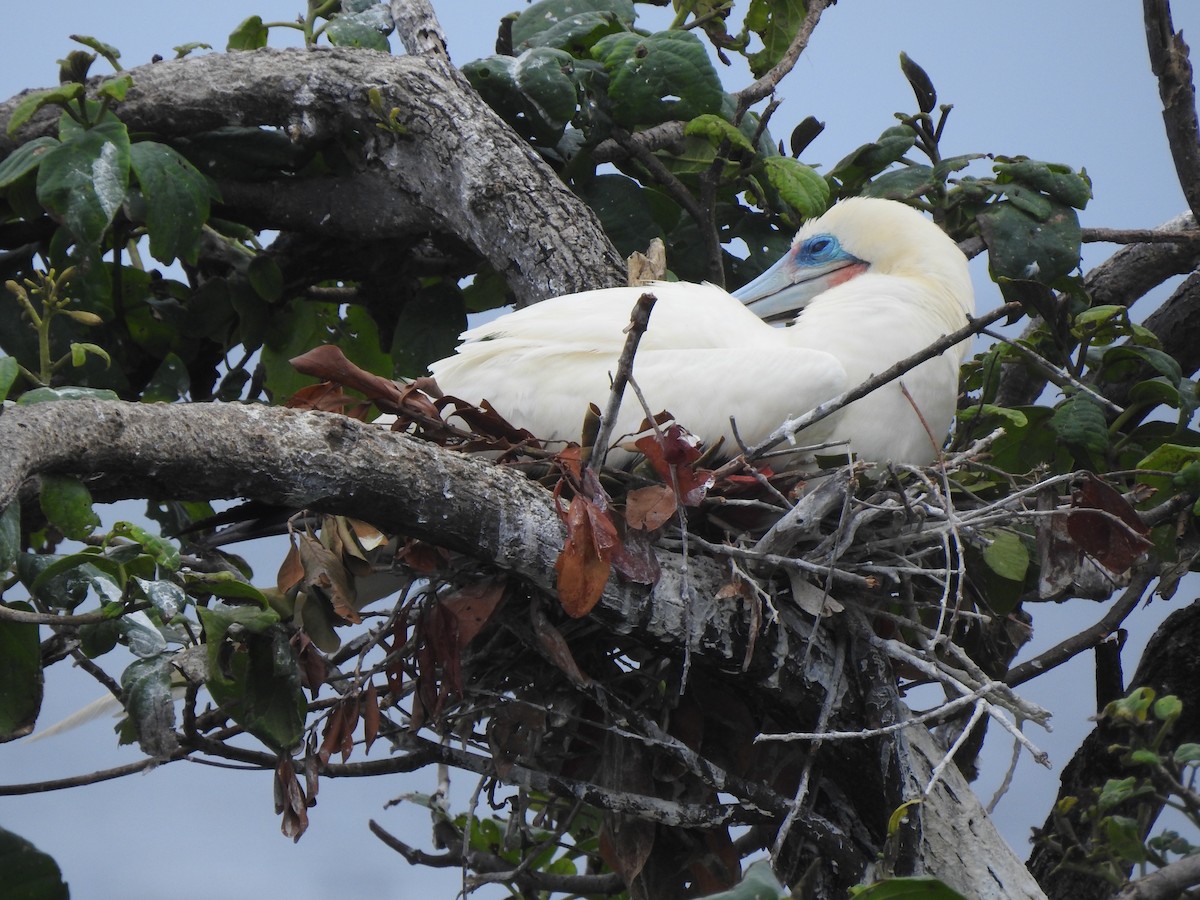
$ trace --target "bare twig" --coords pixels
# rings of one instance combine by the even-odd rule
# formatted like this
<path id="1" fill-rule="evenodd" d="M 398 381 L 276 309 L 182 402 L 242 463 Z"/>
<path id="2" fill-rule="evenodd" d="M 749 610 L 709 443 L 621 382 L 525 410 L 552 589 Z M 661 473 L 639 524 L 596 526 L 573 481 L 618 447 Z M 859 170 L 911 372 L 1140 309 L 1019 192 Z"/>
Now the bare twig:
<path id="1" fill-rule="evenodd" d="M 595 441 L 592 456 L 588 463 L 588 468 L 596 472 L 604 465 L 626 387 L 628 382 L 639 343 L 646 330 L 653 307 L 657 299 L 653 292 L 646 292 L 639 297 L 631 313 L 630 322 L 626 329 L 626 340 L 617 364 L 608 400 Z"/>

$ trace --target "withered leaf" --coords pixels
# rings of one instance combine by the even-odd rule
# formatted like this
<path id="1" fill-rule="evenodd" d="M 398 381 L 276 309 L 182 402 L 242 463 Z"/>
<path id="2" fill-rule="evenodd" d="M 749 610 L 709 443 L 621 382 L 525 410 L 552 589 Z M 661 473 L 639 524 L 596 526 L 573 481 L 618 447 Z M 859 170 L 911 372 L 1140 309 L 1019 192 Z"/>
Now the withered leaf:
<path id="1" fill-rule="evenodd" d="M 588 614 L 598 601 L 609 578 L 613 546 L 619 541 L 615 528 L 604 512 L 584 496 L 577 494 L 571 501 L 566 517 L 567 536 L 565 544 L 555 563 L 559 598 L 565 611 L 572 617 L 578 618 Z"/>
<path id="2" fill-rule="evenodd" d="M 615 548 L 611 558 L 612 566 L 623 580 L 640 584 L 653 585 L 657 583 L 661 574 L 661 568 L 653 547 L 653 543 L 649 532 L 631 528 L 626 530 L 623 541 Z"/>
<path id="3" fill-rule="evenodd" d="M 626 497 L 625 514 L 627 524 L 633 528 L 649 531 L 654 531 L 671 519 L 676 514 L 678 503 L 674 490 L 667 484 L 658 484 L 635 489 L 629 492 Z"/>
<path id="4" fill-rule="evenodd" d="M 368 754 L 379 732 L 381 723 L 381 713 L 379 705 L 377 691 L 373 681 L 369 681 L 362 695 L 362 712 L 364 731 L 364 751 Z"/>
<path id="5" fill-rule="evenodd" d="M 677 424 L 671 424 L 660 434 L 649 434 L 635 441 L 635 447 L 644 454 L 664 484 L 674 486 L 678 489 L 677 502 L 690 507 L 699 506 L 713 481 L 713 473 L 706 469 L 696 469 L 693 465 L 701 456 L 695 437 Z"/>
<path id="6" fill-rule="evenodd" d="M 1089 473 L 1072 495 L 1073 512 L 1068 517 L 1067 532 L 1081 549 L 1109 571 L 1118 574 L 1127 570 L 1152 544 L 1146 536 L 1150 531 L 1129 504 L 1114 487 Z"/>
<path id="7" fill-rule="evenodd" d="M 319 592 L 329 600 L 336 614 L 349 622 L 358 624 L 362 621 L 356 609 L 356 595 L 353 581 L 342 562 L 339 555 L 324 546 L 319 540 L 305 533 L 295 533 L 294 537 L 304 572 L 304 582 L 308 590 Z"/>
<path id="8" fill-rule="evenodd" d="M 498 607 L 504 597 L 508 580 L 502 576 L 491 576 L 466 586 L 445 597 L 439 598 L 438 603 L 454 620 L 457 636 L 457 644 L 460 649 L 465 648 L 486 624 Z"/>
<path id="9" fill-rule="evenodd" d="M 282 814 L 281 832 L 294 841 L 298 841 L 308 827 L 307 799 L 304 790 L 296 776 L 294 765 L 290 758 L 282 756 L 275 771 L 274 789 L 276 814 Z"/>
<path id="10" fill-rule="evenodd" d="M 549 660 L 577 687 L 589 687 L 594 681 L 582 671 L 577 664 L 566 640 L 558 629 L 550 622 L 535 602 L 531 607 L 531 622 L 539 644 Z"/>
<path id="11" fill-rule="evenodd" d="M 546 709 L 523 703 L 509 703 L 501 706 L 490 719 L 487 728 L 487 737 L 497 774 L 502 779 L 506 779 L 514 764 L 524 758 L 534 757 L 546 728 Z"/>
<path id="12" fill-rule="evenodd" d="M 281 594 L 286 594 L 302 582 L 304 575 L 304 568 L 300 558 L 297 546 L 292 542 L 277 574 L 277 588 Z"/>
<path id="13" fill-rule="evenodd" d="M 394 405 L 399 401 L 401 388 L 391 380 L 367 371 L 350 361 L 336 345 L 322 345 L 291 359 L 290 363 L 299 372 L 357 390 L 369 399 L 378 403 L 382 401 Z"/>

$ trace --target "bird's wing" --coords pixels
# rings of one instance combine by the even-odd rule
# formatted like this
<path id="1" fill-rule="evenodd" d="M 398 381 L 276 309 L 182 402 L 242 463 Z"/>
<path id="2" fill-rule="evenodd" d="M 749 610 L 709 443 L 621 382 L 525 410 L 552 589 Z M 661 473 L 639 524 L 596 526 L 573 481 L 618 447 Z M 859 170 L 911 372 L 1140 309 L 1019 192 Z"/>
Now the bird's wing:
<path id="1" fill-rule="evenodd" d="M 740 438 L 749 445 L 761 441 L 787 417 L 802 414 L 845 389 L 847 378 L 837 358 L 821 351 L 769 345 L 760 347 L 664 349 L 642 347 L 635 358 L 633 376 L 653 414 L 667 409 L 676 421 L 710 445 L 723 438 L 729 453 L 737 452 L 730 417 L 734 418 Z M 605 407 L 619 352 L 582 352 L 543 347 L 510 348 L 478 359 L 450 358 L 435 374 L 446 393 L 477 403 L 486 398 L 504 418 L 547 441 L 578 441 L 588 402 Z M 626 391 L 614 433 L 616 437 L 636 432 L 645 414 L 632 390 Z M 818 425 L 815 433 L 802 437 L 807 443 L 825 440 L 828 429 Z M 611 460 L 619 466 L 623 460 L 619 454 Z"/>
<path id="2" fill-rule="evenodd" d="M 458 355 L 490 354 L 523 345 L 619 352 L 624 345 L 631 312 L 640 295 L 649 292 L 657 297 L 642 346 L 677 348 L 728 346 L 765 340 L 777 342 L 763 322 L 724 290 L 708 284 L 658 282 L 643 287 L 606 289 L 556 297 L 508 314 L 462 333 Z M 433 366 L 435 376 L 446 363 L 445 359 Z"/>

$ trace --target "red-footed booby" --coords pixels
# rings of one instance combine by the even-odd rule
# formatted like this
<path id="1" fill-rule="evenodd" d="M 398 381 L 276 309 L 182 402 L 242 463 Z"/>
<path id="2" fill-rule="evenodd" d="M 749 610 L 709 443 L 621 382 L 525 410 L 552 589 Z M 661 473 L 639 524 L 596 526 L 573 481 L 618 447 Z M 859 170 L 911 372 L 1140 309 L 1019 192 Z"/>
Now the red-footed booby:
<path id="1" fill-rule="evenodd" d="M 606 289 L 555 297 L 466 331 L 455 354 L 429 367 L 444 393 L 475 403 L 487 399 L 503 417 L 546 441 L 576 441 L 588 402 L 604 408 L 634 302 L 644 291 L 658 297 L 631 370 L 652 411 L 668 410 L 677 422 L 710 446 L 724 438 L 724 453 L 736 453 L 730 417 L 746 445 L 758 444 L 788 418 L 795 418 L 962 327 L 975 307 L 965 256 L 939 228 L 915 210 L 890 200 L 860 198 L 845 200 L 802 227 L 787 254 L 766 273 L 733 295 L 709 284 L 659 282 L 643 287 Z M 800 446 L 843 441 L 861 460 L 924 464 L 933 460 L 955 414 L 959 368 L 969 344 L 966 340 L 795 436 Z M 613 434 L 617 438 L 637 431 L 645 411 L 627 388 Z M 776 328 L 763 321 L 800 310 L 788 327 Z M 629 459 L 628 451 L 614 450 L 608 460 L 617 465 Z"/>

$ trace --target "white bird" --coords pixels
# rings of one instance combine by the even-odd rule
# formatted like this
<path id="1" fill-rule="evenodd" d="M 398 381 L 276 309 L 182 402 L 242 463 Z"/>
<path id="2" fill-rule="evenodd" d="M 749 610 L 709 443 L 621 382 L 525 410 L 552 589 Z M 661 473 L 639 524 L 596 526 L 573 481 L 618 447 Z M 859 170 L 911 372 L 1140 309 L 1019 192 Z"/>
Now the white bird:
<path id="1" fill-rule="evenodd" d="M 726 455 L 736 452 L 730 417 L 745 444 L 759 443 L 787 419 L 797 417 L 965 325 L 975 306 L 965 257 L 950 238 L 917 211 L 890 200 L 858 198 L 844 201 L 802 227 L 785 257 L 734 296 L 710 284 L 666 283 L 592 291 L 552 298 L 466 331 L 455 354 L 429 366 L 443 392 L 477 404 L 485 398 L 509 421 L 548 441 L 577 440 L 589 401 L 604 409 L 633 304 L 649 290 L 658 298 L 634 360 L 632 375 L 654 413 L 664 409 L 708 446 L 724 438 Z M 970 342 L 964 341 L 797 435 L 801 446 L 844 440 L 860 460 L 928 464 L 949 429 L 956 405 L 959 368 Z M 645 412 L 627 388 L 613 436 L 636 432 Z M 788 327 L 776 328 L 763 320 L 801 310 Z M 618 450 L 608 456 L 614 465 L 629 460 L 629 453 Z"/>

